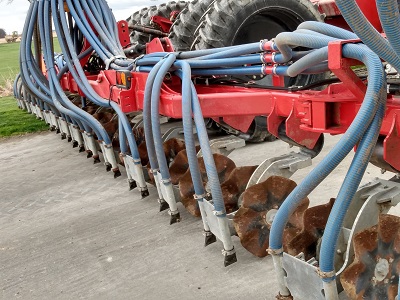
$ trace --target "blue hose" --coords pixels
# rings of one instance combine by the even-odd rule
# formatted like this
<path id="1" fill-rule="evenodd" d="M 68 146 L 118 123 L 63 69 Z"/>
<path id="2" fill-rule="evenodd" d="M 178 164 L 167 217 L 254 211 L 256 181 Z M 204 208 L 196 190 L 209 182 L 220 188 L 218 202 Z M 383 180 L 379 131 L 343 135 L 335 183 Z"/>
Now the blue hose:
<path id="1" fill-rule="evenodd" d="M 382 65 L 380 59 L 372 52 L 367 48 L 360 45 L 346 44 L 343 48 L 343 56 L 361 61 L 366 65 L 369 72 L 369 83 L 364 100 L 356 116 L 346 132 L 340 140 L 330 152 L 306 177 L 291 193 L 282 204 L 276 215 L 272 224 L 269 240 L 269 245 L 272 250 L 279 251 L 282 249 L 282 242 L 283 232 L 289 218 L 304 197 L 306 197 L 345 157 L 364 134 L 369 126 L 378 108 L 380 93 L 384 85 Z"/>
<path id="2" fill-rule="evenodd" d="M 377 7 L 381 23 L 387 38 L 390 44 L 398 57 L 400 54 L 400 37 L 399 33 L 400 27 L 400 22 L 399 9 L 397 0 L 386 0 L 384 1 L 380 0 L 376 0 Z"/>
<path id="3" fill-rule="evenodd" d="M 326 61 L 328 58 L 328 48 L 327 46 L 316 50 L 300 59 L 291 65 L 289 67 L 287 71 L 287 76 L 295 77 L 296 76 L 301 73 L 305 70 L 320 63 L 321 62 Z"/>
<path id="4" fill-rule="evenodd" d="M 296 28 L 300 29 L 304 29 L 312 31 L 326 35 L 334 38 L 350 40 L 353 39 L 358 39 L 358 36 L 352 32 L 349 31 L 332 25 L 315 21 L 307 21 L 302 23 Z"/>
<path id="5" fill-rule="evenodd" d="M 382 58 L 393 66 L 396 70 L 400 71 L 400 61 L 399 57 L 390 45 L 387 40 L 383 38 L 380 34 L 370 23 L 363 14 L 358 6 L 354 0 L 337 0 L 336 3 L 341 12 L 343 17 L 354 32 L 363 42 L 366 45 L 374 52 Z"/>
<path id="6" fill-rule="evenodd" d="M 39 2 L 39 14 L 38 19 L 40 31 L 45 33 L 41 35 L 42 43 L 44 46 L 44 56 L 48 70 L 50 82 L 50 90 L 54 103 L 60 112 L 70 116 L 75 119 L 79 119 L 87 132 L 91 132 L 89 126 L 92 127 L 98 137 L 109 139 L 108 135 L 100 123 L 92 116 L 86 112 L 80 109 L 70 102 L 61 88 L 58 83 L 54 67 L 53 54 L 50 41 L 51 40 L 51 36 L 49 32 L 50 23 L 49 12 L 49 3 Z M 68 106 L 66 108 L 62 105 Z M 89 124 L 85 126 L 86 122 Z M 43 5 L 44 7 L 44 13 L 43 10 Z"/>
<path id="7" fill-rule="evenodd" d="M 337 242 L 344 218 L 360 183 L 372 154 L 378 137 L 385 110 L 385 104 L 381 104 L 373 121 L 360 142 L 358 148 L 344 180 L 328 219 L 321 244 L 319 266 L 321 271 L 327 273 L 333 272 L 335 270 L 334 263 L 335 253 Z M 335 276 L 322 279 L 327 282 L 334 280 Z M 386 99 L 386 91 L 381 92 L 381 98 Z"/>
<path id="8" fill-rule="evenodd" d="M 292 55 L 292 49 L 289 45 L 293 46 L 298 46 L 316 49 L 317 48 L 321 48 L 327 46 L 329 42 L 335 40 L 335 38 L 325 37 L 313 36 L 306 34 L 286 32 L 278 34 L 274 41 L 272 45 L 273 49 L 280 51 L 283 57 L 285 62 L 291 61 Z"/>
<path id="9" fill-rule="evenodd" d="M 152 89 L 155 78 L 159 70 L 163 63 L 163 61 L 159 61 L 153 68 L 150 68 L 150 71 L 146 81 L 143 104 L 143 124 L 146 141 L 147 152 L 150 164 L 152 170 L 158 170 L 159 166 L 156 155 L 153 136 L 151 118 L 151 101 Z"/>
<path id="10" fill-rule="evenodd" d="M 191 74 L 191 70 L 189 64 L 186 62 L 181 60 L 176 62 L 176 65 L 182 69 L 175 72 L 182 80 L 182 117 L 186 150 L 189 166 L 189 170 L 191 175 L 195 193 L 198 196 L 204 195 L 205 191 L 202 180 L 198 162 L 193 131 L 192 106 L 192 93 L 196 93 L 196 91 L 192 89 Z M 197 201 L 203 201 L 203 197 L 199 197 Z"/>
<path id="11" fill-rule="evenodd" d="M 66 61 L 69 66 L 70 71 L 77 83 L 80 88 L 89 99 L 95 103 L 101 106 L 111 106 L 116 112 L 118 116 L 122 123 L 128 142 L 132 157 L 136 160 L 140 160 L 140 157 L 134 137 L 132 131 L 129 121 L 126 116 L 121 110 L 117 103 L 112 101 L 108 101 L 99 97 L 90 85 L 87 80 L 84 72 L 80 64 L 77 54 L 71 49 L 70 53 L 72 57 L 72 62 L 66 54 Z M 59 1 L 60 13 L 60 17 L 61 27 L 58 21 L 54 19 L 54 23 L 58 31 L 61 32 L 61 28 L 65 29 L 66 32 L 67 25 L 66 21 L 64 8 L 62 0 Z M 69 36 L 65 35 L 67 44 L 62 40 L 60 41 L 60 45 L 63 49 L 63 53 L 67 53 L 67 46 L 72 42 Z M 57 16 L 57 9 L 56 0 L 52 0 L 53 15 Z"/>
<path id="12" fill-rule="evenodd" d="M 151 120 L 153 137 L 154 145 L 162 179 L 166 181 L 170 180 L 170 177 L 167 160 L 164 152 L 163 145 L 161 130 L 159 122 L 159 106 L 161 90 L 162 85 L 166 74 L 175 61 L 176 58 L 174 54 L 168 54 L 163 62 L 155 77 L 154 82 L 152 87 L 151 102 Z"/>
<path id="13" fill-rule="evenodd" d="M 192 84 L 192 104 L 192 108 L 198 137 L 204 161 L 208 179 L 210 186 L 213 202 L 214 207 L 216 212 L 218 212 L 217 217 L 225 217 L 226 213 L 221 187 L 212 151 L 210 146 L 207 132 L 201 108 L 197 94 L 194 86 L 192 82 Z"/>
<path id="14" fill-rule="evenodd" d="M 58 81 L 57 75 L 55 71 L 51 46 L 51 37 L 48 33 L 49 29 L 46 27 L 50 26 L 49 9 L 50 3 L 48 2 L 44 3 L 44 17 L 41 9 L 43 1 L 39 3 L 39 25 L 41 32 L 44 32 L 47 38 L 43 38 L 42 34 L 42 43 L 45 47 L 45 55 L 47 52 L 47 61 L 46 63 L 50 77 L 53 81 L 53 83 L 50 82 L 50 88 L 52 92 L 51 95 L 57 95 L 53 93 L 56 91 L 60 98 L 59 101 L 56 96 L 52 98 L 58 108 L 65 113 L 76 119 L 77 118 L 83 122 L 88 122 L 95 132 L 99 139 L 103 139 L 106 144 L 111 144 L 111 140 L 106 131 L 99 121 L 85 111 L 77 107 L 67 98 Z M 59 105 L 61 102 L 68 107 L 67 109 L 61 108 Z M 73 72 L 71 67 L 70 69 L 72 73 Z"/>

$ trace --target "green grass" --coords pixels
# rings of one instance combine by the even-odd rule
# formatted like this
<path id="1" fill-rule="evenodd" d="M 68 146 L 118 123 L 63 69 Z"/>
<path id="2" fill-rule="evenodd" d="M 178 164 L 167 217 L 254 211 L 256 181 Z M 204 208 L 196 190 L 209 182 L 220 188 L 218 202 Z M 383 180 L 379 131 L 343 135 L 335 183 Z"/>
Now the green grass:
<path id="1" fill-rule="evenodd" d="M 19 71 L 19 49 L 20 43 L 18 42 L 16 43 L 8 43 L 0 44 L 0 86 L 3 86 L 7 80 L 11 79 L 13 80 Z"/>
<path id="2" fill-rule="evenodd" d="M 46 130 L 48 127 L 43 121 L 37 120 L 35 116 L 19 109 L 14 98 L 12 96 L 2 97 L 0 95 L 0 138 Z M 6 86 L 6 82 L 8 83 L 13 82 L 16 76 L 19 72 L 19 52 L 20 42 L 10 43 L 0 44 L 0 87 Z M 55 52 L 61 52 L 57 37 L 55 38 L 54 43 Z"/>
<path id="3" fill-rule="evenodd" d="M 0 98 L 0 137 L 6 137 L 47 130 L 48 128 L 44 121 L 38 120 L 35 115 L 30 114 L 27 112 L 19 109 L 14 98 L 12 96 Z"/>
<path id="4" fill-rule="evenodd" d="M 19 52 L 20 42 L 13 43 L 6 43 L 0 44 L 0 86 L 3 86 L 7 80 L 13 80 L 19 72 Z M 54 38 L 54 46 L 55 52 L 61 52 L 59 44 L 57 38 Z"/>

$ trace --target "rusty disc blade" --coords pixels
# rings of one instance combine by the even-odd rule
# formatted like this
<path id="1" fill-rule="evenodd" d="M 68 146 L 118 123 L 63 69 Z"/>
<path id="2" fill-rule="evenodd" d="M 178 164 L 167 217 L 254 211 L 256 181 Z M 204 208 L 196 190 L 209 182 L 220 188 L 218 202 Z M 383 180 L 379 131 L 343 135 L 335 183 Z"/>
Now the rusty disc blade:
<path id="1" fill-rule="evenodd" d="M 263 257 L 267 255 L 267 250 L 269 246 L 269 241 L 270 225 L 265 221 L 266 216 L 266 212 L 260 212 L 247 208 L 241 207 L 236 213 L 234 217 L 234 226 L 237 233 L 240 239 L 242 246 L 251 253 L 259 257 Z"/>
<path id="2" fill-rule="evenodd" d="M 184 174 L 185 174 L 189 167 L 189 165 L 186 150 L 182 150 L 176 155 L 174 159 L 170 165 L 169 170 L 172 184 L 176 185 L 179 184 L 179 181 Z"/>
<path id="3" fill-rule="evenodd" d="M 304 253 L 306 261 L 313 257 L 318 257 L 317 245 L 319 240 L 322 236 L 330 213 L 334 203 L 335 199 L 331 198 L 329 202 L 325 204 L 312 207 L 307 209 L 304 213 L 302 219 L 297 218 L 296 224 L 299 220 L 302 224 L 297 224 L 297 226 L 302 228 L 301 232 L 294 236 L 292 240 L 288 241 L 284 247 L 286 252 L 294 256 L 302 252 Z"/>
<path id="4" fill-rule="evenodd" d="M 258 166 L 245 166 L 241 167 L 238 167 L 233 170 L 227 179 L 221 185 L 225 206 L 227 213 L 230 213 L 238 209 L 238 201 L 240 196 L 244 191 L 249 180 L 251 176 L 257 167 Z"/>
<path id="5" fill-rule="evenodd" d="M 133 128 L 132 131 L 133 134 L 136 142 L 137 144 L 138 145 L 139 145 L 146 140 L 145 139 L 144 128 L 142 127 L 136 127 L 138 128 Z"/>
<path id="6" fill-rule="evenodd" d="M 236 231 L 240 239 L 241 243 L 248 251 L 257 256 L 261 257 L 267 255 L 266 249 L 269 247 L 269 236 L 271 224 L 276 213 L 280 206 L 292 190 L 296 187 L 296 183 L 289 179 L 277 176 L 272 176 L 263 182 L 255 185 L 246 190 L 243 194 L 243 204 L 236 213 L 233 220 Z M 304 198 L 289 220 L 284 232 L 284 242 L 288 241 L 302 229 L 300 226 L 303 215 L 309 204 L 308 198 Z"/>
<path id="7" fill-rule="evenodd" d="M 149 164 L 149 160 L 147 150 L 146 142 L 144 141 L 138 145 L 138 149 L 139 155 L 141 159 L 141 162 L 142 166 L 145 166 Z"/>
<path id="8" fill-rule="evenodd" d="M 200 216 L 200 212 L 197 201 L 193 197 L 195 192 L 190 172 L 188 169 L 185 174 L 180 178 L 179 182 L 179 186 L 181 197 L 181 202 L 190 213 L 195 216 Z M 214 154 L 213 156 L 215 163 L 220 183 L 221 182 L 225 181 L 234 169 L 235 165 L 233 161 L 227 157 L 220 154 Z M 202 157 L 198 158 L 199 168 L 203 184 L 203 185 L 209 193 L 208 186 L 208 180 L 204 160 Z"/>
<path id="9" fill-rule="evenodd" d="M 400 218 L 396 216 L 381 214 L 378 225 L 368 228 L 359 232 L 354 236 L 353 241 L 355 256 L 353 263 L 348 266 L 341 275 L 340 279 L 343 287 L 347 295 L 352 299 L 396 299 L 399 278 L 400 262 Z"/>
<path id="10" fill-rule="evenodd" d="M 256 211 L 267 211 L 271 209 L 277 209 L 286 198 L 296 186 L 295 182 L 289 179 L 279 176 L 271 176 L 262 182 L 252 186 L 245 191 L 243 195 L 243 199 L 242 206 L 246 208 L 250 208 Z"/>
<path id="11" fill-rule="evenodd" d="M 163 145 L 165 156 L 167 160 L 167 163 L 170 164 L 179 152 L 185 149 L 185 144 L 183 140 L 175 138 L 171 138 L 163 143 Z"/>

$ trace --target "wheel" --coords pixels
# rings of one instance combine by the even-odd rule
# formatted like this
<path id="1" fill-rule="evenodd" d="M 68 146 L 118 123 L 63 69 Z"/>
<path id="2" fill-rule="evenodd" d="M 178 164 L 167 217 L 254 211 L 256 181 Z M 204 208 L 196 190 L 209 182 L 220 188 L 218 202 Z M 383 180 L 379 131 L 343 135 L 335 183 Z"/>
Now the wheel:
<path id="1" fill-rule="evenodd" d="M 133 13 L 131 17 L 127 19 L 128 25 L 129 26 L 135 25 L 137 24 L 141 24 L 141 20 L 148 12 L 150 8 L 151 7 L 146 7 L 142 9 Z M 135 43 L 144 44 L 146 43 L 146 36 L 140 32 L 136 31 L 133 30 L 130 35 L 130 39 L 132 44 L 137 44 Z"/>
<path id="2" fill-rule="evenodd" d="M 171 12 L 176 11 L 180 11 L 187 6 L 187 2 L 183 1 L 170 1 L 170 2 L 162 4 L 155 6 L 146 7 L 132 14 L 130 18 L 127 19 L 129 25 L 133 25 L 137 24 L 145 26 L 149 26 L 152 27 L 151 21 L 151 17 L 156 15 L 164 17 L 169 19 Z M 151 37 L 151 34 L 135 31 L 131 31 L 131 44 L 139 44 L 143 45 L 150 41 Z"/>
<path id="3" fill-rule="evenodd" d="M 204 49 L 242 44 L 254 42 L 264 39 L 271 39 L 281 32 L 288 31 L 294 31 L 301 22 L 310 20 L 317 21 L 323 21 L 323 18 L 316 7 L 308 0 L 222 0 L 220 1 L 214 1 L 206 13 L 202 18 L 201 23 L 198 27 L 192 48 L 199 49 Z M 267 128 L 259 126 L 262 122 L 266 124 L 265 117 L 260 116 L 259 119 L 254 121 L 249 131 L 245 133 L 247 141 L 254 142 L 260 142 L 273 139 L 272 135 L 268 133 Z M 285 86 L 303 86 L 324 79 L 327 74 L 316 74 L 314 75 L 300 75 L 294 78 L 285 78 Z M 272 84 L 272 76 L 255 78 L 249 76 L 243 79 L 247 81 L 256 79 L 258 84 L 267 86 Z M 224 127 L 228 126 L 224 123 Z"/>
<path id="4" fill-rule="evenodd" d="M 193 45 L 196 28 L 198 27 L 201 20 L 206 11 L 215 0 L 194 0 L 188 4 L 186 8 L 184 8 L 178 16 L 171 29 L 169 37 L 174 47 L 175 51 L 183 51 L 190 50 L 192 43 Z"/>

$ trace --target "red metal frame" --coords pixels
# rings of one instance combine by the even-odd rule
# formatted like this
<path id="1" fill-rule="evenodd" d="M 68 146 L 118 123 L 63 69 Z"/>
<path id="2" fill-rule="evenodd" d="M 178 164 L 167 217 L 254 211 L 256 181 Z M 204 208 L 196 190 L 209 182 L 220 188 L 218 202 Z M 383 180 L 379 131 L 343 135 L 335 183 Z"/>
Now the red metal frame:
<path id="1" fill-rule="evenodd" d="M 160 28 L 161 31 L 167 33 L 169 32 L 171 28 L 173 23 L 171 20 L 161 16 L 156 15 L 151 17 L 151 21 Z"/>
<path id="2" fill-rule="evenodd" d="M 119 39 L 120 42 L 122 47 L 124 48 L 130 45 L 130 38 L 129 33 L 128 22 L 124 20 L 120 20 L 122 21 L 118 21 L 117 24 Z"/>
<path id="3" fill-rule="evenodd" d="M 352 122 L 359 109 L 364 97 L 366 89 L 365 83 L 356 76 L 350 67 L 361 63 L 342 57 L 342 46 L 347 43 L 359 43 L 358 39 L 351 41 L 337 41 L 330 43 L 328 48 L 329 60 L 329 67 L 343 83 L 330 84 L 325 90 L 319 91 L 308 90 L 295 92 L 291 91 L 235 86 L 195 84 L 204 116 L 221 120 L 232 127 L 243 132 L 248 130 L 255 116 L 266 115 L 268 129 L 273 135 L 278 136 L 278 128 L 285 121 L 286 135 L 297 143 L 311 149 L 316 145 L 321 133 L 338 134 L 344 133 Z M 102 97 L 118 103 L 124 113 L 128 113 L 142 110 L 145 85 L 147 78 L 147 73 L 132 72 L 132 84 L 128 90 L 116 85 L 117 71 L 105 70 L 96 75 L 88 75 L 88 80 L 96 92 Z M 400 142 L 399 134 L 400 130 L 400 98 L 390 95 L 388 99 L 386 114 L 381 129 L 381 133 L 384 137 L 384 159 L 396 169 L 400 171 L 400 152 L 396 150 Z M 179 79 L 173 76 L 165 79 L 162 89 L 160 101 L 160 114 L 174 118 L 182 118 L 182 108 L 181 84 Z M 157 52 L 168 52 L 173 51 L 173 47 L 168 38 L 160 39 L 156 38 L 146 45 L 146 53 Z M 337 20 L 340 13 L 333 0 L 309 0 L 315 4 L 319 4 L 320 11 Z M 378 19 L 374 0 L 359 0 L 359 4 L 362 10 L 377 28 L 381 25 L 376 23 Z M 64 90 L 83 95 L 71 75 L 67 73 L 60 79 Z M 121 20 L 118 24 L 119 35 L 122 45 L 129 45 L 128 23 Z M 172 22 L 165 18 L 154 16 L 152 21 L 158 24 L 164 32 L 168 32 Z M 283 86 L 283 77 L 273 76 L 273 82 L 275 86 Z"/>
<path id="4" fill-rule="evenodd" d="M 345 28 L 348 28 L 348 26 L 341 16 L 341 13 L 336 4 L 334 0 L 310 0 L 313 4 L 318 5 L 318 8 L 321 14 L 324 14 L 326 17 L 325 21 L 326 23 L 338 26 Z M 359 7 L 365 16 L 376 29 L 381 33 L 382 29 L 379 19 L 375 0 L 356 0 Z"/>

